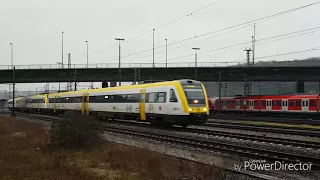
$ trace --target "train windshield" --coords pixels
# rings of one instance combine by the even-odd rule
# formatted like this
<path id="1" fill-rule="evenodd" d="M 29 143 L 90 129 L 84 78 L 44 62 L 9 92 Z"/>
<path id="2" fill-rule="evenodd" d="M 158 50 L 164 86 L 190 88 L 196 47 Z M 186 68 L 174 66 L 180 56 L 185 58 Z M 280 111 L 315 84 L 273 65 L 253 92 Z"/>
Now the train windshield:
<path id="1" fill-rule="evenodd" d="M 184 91 L 186 95 L 188 102 L 188 104 L 191 104 L 195 106 L 202 106 L 206 104 L 205 99 L 202 87 L 201 85 L 183 85 Z"/>

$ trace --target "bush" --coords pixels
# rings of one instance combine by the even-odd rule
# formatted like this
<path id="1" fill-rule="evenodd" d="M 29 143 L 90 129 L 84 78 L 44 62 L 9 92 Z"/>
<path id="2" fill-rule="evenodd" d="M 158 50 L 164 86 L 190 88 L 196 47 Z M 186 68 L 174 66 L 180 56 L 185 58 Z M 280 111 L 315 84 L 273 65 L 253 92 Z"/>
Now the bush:
<path id="1" fill-rule="evenodd" d="M 102 139 L 101 134 L 103 131 L 102 124 L 93 117 L 91 116 L 86 116 L 79 113 L 67 113 L 62 116 L 61 120 L 56 120 L 52 122 L 50 134 L 51 134 L 51 141 L 53 145 L 59 148 L 72 149 L 91 149 L 98 146 L 102 144 Z"/>

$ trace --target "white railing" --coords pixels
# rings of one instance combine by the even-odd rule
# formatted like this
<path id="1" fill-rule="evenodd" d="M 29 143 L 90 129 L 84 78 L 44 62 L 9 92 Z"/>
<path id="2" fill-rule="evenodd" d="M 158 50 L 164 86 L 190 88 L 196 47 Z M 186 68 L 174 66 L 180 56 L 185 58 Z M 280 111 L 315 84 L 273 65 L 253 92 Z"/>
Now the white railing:
<path id="1" fill-rule="evenodd" d="M 164 63 L 156 63 L 155 62 L 154 67 L 152 63 L 125 63 L 121 64 L 121 68 L 149 68 L 156 67 L 154 68 L 165 67 L 195 67 L 195 63 L 193 62 L 184 62 L 180 63 L 168 63 L 167 65 Z M 68 66 L 66 63 L 62 68 L 61 64 L 31 64 L 29 65 L 14 65 L 16 69 L 60 69 L 64 68 L 65 69 L 71 68 L 72 69 L 76 68 L 79 69 L 83 68 L 87 68 L 87 64 L 72 64 Z M 198 62 L 196 67 L 223 67 L 239 65 L 241 63 L 239 62 Z M 89 63 L 88 68 L 118 68 L 120 64 L 116 63 L 98 63 L 96 64 L 90 64 Z M 0 69 L 4 70 L 6 69 L 10 69 L 14 68 L 10 65 L 0 65 Z"/>

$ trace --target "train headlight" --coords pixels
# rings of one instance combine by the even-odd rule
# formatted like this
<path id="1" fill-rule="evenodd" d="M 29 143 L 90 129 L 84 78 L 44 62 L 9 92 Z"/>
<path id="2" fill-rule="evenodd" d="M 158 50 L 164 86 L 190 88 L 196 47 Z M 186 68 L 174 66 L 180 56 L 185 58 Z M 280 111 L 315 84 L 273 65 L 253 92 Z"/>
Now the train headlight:
<path id="1" fill-rule="evenodd" d="M 192 111 L 192 108 L 190 108 L 187 110 Z"/>
<path id="2" fill-rule="evenodd" d="M 209 110 L 207 108 L 203 108 L 203 111 L 207 112 L 205 111 Z"/>

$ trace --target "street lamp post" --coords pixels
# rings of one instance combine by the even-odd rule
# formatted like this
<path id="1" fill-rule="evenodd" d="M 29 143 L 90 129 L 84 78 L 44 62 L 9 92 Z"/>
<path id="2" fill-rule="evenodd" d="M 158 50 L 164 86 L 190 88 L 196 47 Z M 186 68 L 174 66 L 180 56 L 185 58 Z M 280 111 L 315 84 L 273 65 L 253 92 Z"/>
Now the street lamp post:
<path id="1" fill-rule="evenodd" d="M 166 69 L 167 67 L 167 39 L 165 39 L 166 41 Z"/>
<path id="2" fill-rule="evenodd" d="M 153 29 L 153 67 L 155 67 L 155 60 L 154 57 L 155 59 L 154 54 L 154 33 L 155 29 Z"/>
<path id="3" fill-rule="evenodd" d="M 193 48 L 191 49 L 195 50 L 195 80 L 197 80 L 197 51 L 201 49 L 199 48 Z"/>
<path id="4" fill-rule="evenodd" d="M 61 62 L 56 62 L 57 64 L 59 64 L 59 69 L 61 68 L 60 65 L 62 65 L 62 63 Z M 60 92 L 60 81 L 59 81 L 59 92 Z M 60 75 L 60 74 L 59 74 Z M 60 77 L 60 76 L 59 76 Z"/>
<path id="5" fill-rule="evenodd" d="M 13 82 L 13 96 L 12 100 L 13 98 L 12 103 L 13 103 L 12 106 L 13 104 L 12 109 L 11 117 L 15 117 L 15 68 L 13 65 L 13 80 L 12 78 Z"/>
<path id="6" fill-rule="evenodd" d="M 88 67 L 88 41 L 86 41 L 87 47 L 87 69 Z"/>
<path id="7" fill-rule="evenodd" d="M 64 43 L 63 45 L 64 41 L 63 42 L 64 38 L 63 40 L 64 36 L 64 31 L 62 31 L 62 63 L 61 61 L 62 65 L 62 70 L 64 68 L 63 65 L 64 62 L 63 57 L 64 56 L 63 53 L 63 47 Z"/>
<path id="8" fill-rule="evenodd" d="M 125 39 L 120 38 L 116 38 L 114 39 L 119 41 L 119 86 L 121 86 L 121 48 L 120 41 L 124 41 Z"/>
<path id="9" fill-rule="evenodd" d="M 11 66 L 13 70 L 13 45 L 14 44 L 10 43 L 11 47 Z"/>

